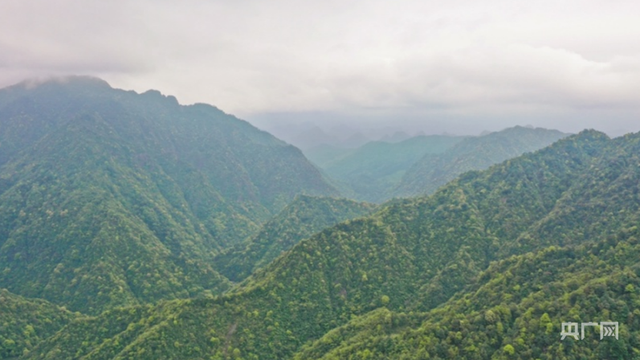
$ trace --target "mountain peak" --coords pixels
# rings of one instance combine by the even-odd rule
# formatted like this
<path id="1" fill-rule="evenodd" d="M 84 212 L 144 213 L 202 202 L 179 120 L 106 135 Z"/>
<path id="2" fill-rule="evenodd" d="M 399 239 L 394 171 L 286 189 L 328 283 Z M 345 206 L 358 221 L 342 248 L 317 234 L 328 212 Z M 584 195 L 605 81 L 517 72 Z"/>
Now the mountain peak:
<path id="1" fill-rule="evenodd" d="M 17 84 L 14 86 L 26 89 L 34 89 L 43 86 L 50 86 L 52 85 L 57 86 L 61 85 L 80 86 L 88 86 L 106 88 L 111 88 L 111 86 L 104 80 L 97 77 L 82 75 L 69 75 L 65 76 L 55 76 L 40 78 L 34 78 L 28 79 Z"/>
<path id="2" fill-rule="evenodd" d="M 587 129 L 583 130 L 577 134 L 576 135 L 580 137 L 589 137 L 604 138 L 608 138 L 610 137 L 606 134 L 597 130 L 593 129 Z"/>
<path id="3" fill-rule="evenodd" d="M 43 298 L 53 303 L 92 314 L 117 306 L 219 293 L 228 288 L 229 282 L 213 269 L 211 260 L 220 250 L 248 238 L 270 217 L 278 213 L 299 193 L 332 195 L 337 193 L 297 149 L 287 146 L 272 136 L 232 116 L 172 104 L 175 100 L 154 90 L 142 94 L 111 88 L 104 80 L 88 77 L 68 77 L 26 82 L 0 92 L 0 260 L 3 270 L 0 274 L 0 287 L 22 296 Z M 21 199 L 34 198 L 30 190 L 21 192 L 19 185 L 45 193 L 28 207 Z M 22 224 L 11 220 L 11 214 L 24 213 Z M 65 220 L 41 220 L 55 214 Z"/>

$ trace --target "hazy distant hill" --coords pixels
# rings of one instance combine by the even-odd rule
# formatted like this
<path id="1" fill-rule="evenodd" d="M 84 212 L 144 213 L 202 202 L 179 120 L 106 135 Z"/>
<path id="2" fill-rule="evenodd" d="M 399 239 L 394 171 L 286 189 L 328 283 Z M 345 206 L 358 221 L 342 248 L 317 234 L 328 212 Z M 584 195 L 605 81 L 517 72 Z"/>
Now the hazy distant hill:
<path id="1" fill-rule="evenodd" d="M 213 269 L 211 261 L 217 253 L 255 233 L 263 222 L 278 212 L 298 194 L 333 195 L 337 193 L 297 149 L 210 105 L 180 106 L 175 98 L 152 91 L 141 94 L 113 89 L 105 82 L 94 78 L 73 77 L 40 83 L 25 83 L 0 90 L 0 286 L 27 297 L 40 297 L 75 310 L 94 313 L 115 305 L 127 305 L 167 298 L 195 296 L 209 290 L 215 293 L 228 288 L 228 281 Z"/>
<path id="2" fill-rule="evenodd" d="M 438 154 L 429 153 L 425 155 L 408 169 L 395 189 L 391 193 L 395 196 L 405 197 L 434 193 L 436 189 L 450 181 L 466 171 L 475 170 L 483 170 L 493 165 L 528 152 L 538 150 L 568 135 L 555 130 L 550 130 L 539 128 L 529 128 L 519 126 L 477 137 L 469 137 L 442 153 Z"/>
<path id="3" fill-rule="evenodd" d="M 345 193 L 351 191 L 356 198 L 360 200 L 375 202 L 381 202 L 389 198 L 391 190 L 396 187 L 407 170 L 417 161 L 427 154 L 441 154 L 462 140 L 462 137 L 431 135 L 433 136 L 417 136 L 400 142 L 394 143 L 380 141 L 370 142 L 355 149 L 347 149 L 326 145 L 319 146 L 305 151 L 305 155 L 313 162 L 324 170 L 329 177 L 345 185 L 348 189 Z"/>
<path id="4" fill-rule="evenodd" d="M 332 145 L 327 144 L 323 144 L 314 147 L 308 150 L 304 151 L 305 156 L 313 163 L 322 169 L 326 168 L 328 166 L 333 162 L 340 160 L 351 153 L 355 151 L 355 149 L 351 148 L 340 147 Z"/>
<path id="5" fill-rule="evenodd" d="M 375 209 L 375 205 L 344 199 L 337 199 L 326 197 L 314 197 L 302 195 L 297 198 L 277 215 L 266 223 L 256 235 L 247 241 L 236 245 L 217 256 L 214 260 L 215 267 L 222 274 L 232 281 L 241 281 L 257 269 L 265 266 L 303 239 L 338 223 L 366 215 Z"/>
<path id="6" fill-rule="evenodd" d="M 271 133 L 304 151 L 318 146 L 327 145 L 339 147 L 352 148 L 358 147 L 372 140 L 372 137 L 366 135 L 361 132 L 346 125 L 335 126 L 328 129 L 324 129 L 311 123 L 296 123 L 298 122 L 285 125 L 276 125 L 264 124 L 264 128 Z"/>
<path id="7" fill-rule="evenodd" d="M 612 140 L 602 133 L 586 130 L 543 149 L 501 163 L 487 170 L 469 172 L 429 196 L 393 202 L 364 218 L 339 224 L 304 240 L 228 294 L 216 298 L 165 302 L 156 306 L 140 306 L 114 310 L 91 319 L 76 321 L 41 344 L 24 358 L 62 359 L 87 356 L 96 359 L 127 358 L 207 358 L 288 359 L 297 355 L 301 359 L 352 359 L 461 358 L 630 358 L 639 351 L 640 322 L 636 313 L 638 277 L 636 257 L 640 216 L 640 134 Z M 559 323 L 568 319 L 579 321 L 621 321 L 620 343 L 590 341 L 568 345 L 559 340 Z"/>
<path id="8" fill-rule="evenodd" d="M 410 139 L 412 136 L 403 131 L 397 131 L 392 134 L 388 134 L 379 139 L 380 141 L 394 143 L 399 142 Z M 427 136 L 423 133 L 419 134 L 415 135 L 417 136 Z"/>

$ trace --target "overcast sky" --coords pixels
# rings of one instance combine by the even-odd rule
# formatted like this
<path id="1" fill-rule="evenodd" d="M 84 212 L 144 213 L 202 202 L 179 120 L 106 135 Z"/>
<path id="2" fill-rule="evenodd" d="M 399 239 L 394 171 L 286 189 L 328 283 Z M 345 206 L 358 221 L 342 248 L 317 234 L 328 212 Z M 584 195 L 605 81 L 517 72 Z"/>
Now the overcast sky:
<path id="1" fill-rule="evenodd" d="M 640 1 L 569 1 L 471 0 L 423 1 L 331 0 L 315 1 L 285 0 L 173 1 L 1 0 L 0 5 L 0 87 L 31 77 L 73 74 L 95 75 L 109 81 L 113 87 L 143 91 L 152 88 L 177 97 L 181 103 L 206 102 L 266 128 L 297 122 L 324 125 L 345 123 L 359 128 L 389 126 L 438 133 L 444 131 L 465 134 L 529 124 L 574 132 L 590 126 L 614 134 L 640 130 Z"/>

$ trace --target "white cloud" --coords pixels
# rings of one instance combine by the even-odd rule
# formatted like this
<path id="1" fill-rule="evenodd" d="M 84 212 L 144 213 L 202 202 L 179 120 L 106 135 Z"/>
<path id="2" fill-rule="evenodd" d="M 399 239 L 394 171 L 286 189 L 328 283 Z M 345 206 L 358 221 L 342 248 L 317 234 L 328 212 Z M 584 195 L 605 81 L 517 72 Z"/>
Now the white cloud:
<path id="1" fill-rule="evenodd" d="M 546 1 L 526 2 L 504 1 L 383 1 L 379 0 L 337 1 L 250 0 L 242 1 L 94 1 L 66 0 L 53 2 L 30 0 L 4 0 L 0 7 L 0 85 L 7 85 L 26 76 L 60 74 L 90 74 L 103 77 L 115 86 L 143 90 L 154 88 L 176 96 L 183 102 L 210 102 L 229 112 L 248 116 L 264 112 L 320 111 L 353 112 L 383 108 L 385 113 L 435 110 L 455 114 L 529 114 L 611 107 L 637 110 L 640 104 L 640 42 L 640 3 L 632 1 Z"/>

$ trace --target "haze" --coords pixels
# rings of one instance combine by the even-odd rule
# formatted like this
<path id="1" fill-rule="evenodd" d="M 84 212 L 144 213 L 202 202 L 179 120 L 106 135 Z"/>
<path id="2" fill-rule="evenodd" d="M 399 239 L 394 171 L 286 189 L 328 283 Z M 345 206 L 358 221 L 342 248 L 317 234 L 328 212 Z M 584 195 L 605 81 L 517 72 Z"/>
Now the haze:
<path id="1" fill-rule="evenodd" d="M 285 138 L 316 127 L 337 134 L 366 133 L 373 137 L 396 131 L 435 133 L 475 134 L 516 125 L 532 125 L 572 132 L 593 127 L 613 135 L 640 130 L 640 4 L 636 1 L 375 1 L 151 1 L 45 1 L 5 0 L 0 3 L 0 87 L 26 79 L 75 74 L 99 76 L 115 87 L 144 91 L 151 88 L 176 96 L 182 103 L 207 102 Z"/>

